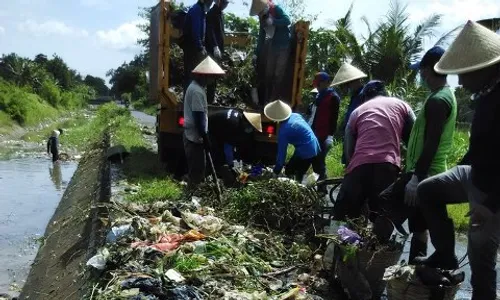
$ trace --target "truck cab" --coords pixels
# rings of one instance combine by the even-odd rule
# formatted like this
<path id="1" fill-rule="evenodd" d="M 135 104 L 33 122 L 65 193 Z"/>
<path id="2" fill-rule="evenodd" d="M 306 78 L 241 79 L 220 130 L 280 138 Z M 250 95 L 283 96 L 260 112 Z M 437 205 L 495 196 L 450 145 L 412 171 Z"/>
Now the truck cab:
<path id="1" fill-rule="evenodd" d="M 182 34 L 182 29 L 175 27 L 175 12 L 171 0 L 160 0 L 153 10 L 151 17 L 151 34 L 150 39 L 151 45 L 150 82 L 149 97 L 152 102 L 158 104 L 156 129 L 158 142 L 158 149 L 160 161 L 165 164 L 167 170 L 179 176 L 184 174 L 186 166 L 182 137 L 184 121 L 182 100 L 172 92 L 170 84 L 171 59 L 171 45 L 178 42 Z M 301 103 L 302 88 L 304 80 L 305 64 L 309 27 L 309 22 L 299 21 L 291 26 L 292 37 L 291 42 L 291 54 L 288 67 L 290 78 L 286 83 L 290 89 L 289 105 L 294 108 Z M 254 136 L 255 144 L 255 152 L 253 156 L 261 163 L 268 165 L 274 164 L 276 160 L 278 124 L 266 118 L 261 109 L 250 109 L 246 108 L 245 111 L 261 113 L 263 132 L 256 132 Z M 225 34 L 224 44 L 234 46 L 245 47 L 251 45 L 252 40 L 249 33 L 230 32 Z M 219 110 L 231 108 L 238 109 L 234 107 L 230 107 L 210 105 L 208 116 Z"/>

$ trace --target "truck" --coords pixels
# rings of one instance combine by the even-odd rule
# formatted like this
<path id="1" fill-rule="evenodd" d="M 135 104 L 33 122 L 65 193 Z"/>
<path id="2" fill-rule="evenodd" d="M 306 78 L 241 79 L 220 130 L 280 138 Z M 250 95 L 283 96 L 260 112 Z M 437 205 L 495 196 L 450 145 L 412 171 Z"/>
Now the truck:
<path id="1" fill-rule="evenodd" d="M 182 28 L 176 24 L 176 12 L 171 0 L 161 0 L 153 9 L 150 20 L 151 28 L 150 34 L 151 52 L 149 78 L 149 100 L 158 105 L 156 126 L 158 150 L 160 162 L 166 167 L 167 171 L 178 176 L 185 174 L 186 166 L 182 137 L 184 120 L 182 100 L 171 91 L 170 81 L 171 63 L 171 43 L 178 43 L 182 35 Z M 305 65 L 309 28 L 309 22 L 299 21 L 291 25 L 291 52 L 288 69 L 289 79 L 287 83 L 289 90 L 289 104 L 294 110 L 302 101 L 302 88 L 304 83 Z M 274 164 L 277 150 L 277 135 L 279 131 L 279 125 L 266 118 L 261 109 L 244 109 L 248 111 L 261 113 L 263 132 L 255 132 L 254 137 L 255 150 L 253 154 L 253 158 L 266 165 Z M 249 33 L 230 32 L 225 34 L 225 45 L 244 47 L 250 45 L 252 40 Z M 228 107 L 210 105 L 208 116 L 217 111 Z"/>

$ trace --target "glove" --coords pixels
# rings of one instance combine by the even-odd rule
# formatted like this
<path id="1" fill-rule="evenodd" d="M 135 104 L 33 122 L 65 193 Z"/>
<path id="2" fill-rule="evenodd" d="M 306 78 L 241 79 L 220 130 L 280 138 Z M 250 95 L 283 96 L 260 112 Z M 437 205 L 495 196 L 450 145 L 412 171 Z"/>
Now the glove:
<path id="1" fill-rule="evenodd" d="M 273 21 L 272 17 L 268 17 L 265 21 L 266 26 L 272 26 L 274 22 Z"/>
<path id="2" fill-rule="evenodd" d="M 334 141 L 333 136 L 328 136 L 325 142 L 326 150 L 328 151 L 332 148 L 333 144 Z"/>
<path id="3" fill-rule="evenodd" d="M 418 205 L 417 191 L 418 183 L 419 185 L 418 179 L 416 175 L 413 175 L 411 179 L 407 184 L 405 188 L 405 196 L 404 198 L 405 204 L 411 207 L 414 207 Z"/>
<path id="4" fill-rule="evenodd" d="M 202 59 L 203 59 L 207 56 L 207 52 L 205 48 L 204 47 L 200 50 L 199 55 L 201 58 Z"/>
<path id="5" fill-rule="evenodd" d="M 218 46 L 215 46 L 214 49 L 214 57 L 220 59 L 222 57 L 221 52 Z"/>

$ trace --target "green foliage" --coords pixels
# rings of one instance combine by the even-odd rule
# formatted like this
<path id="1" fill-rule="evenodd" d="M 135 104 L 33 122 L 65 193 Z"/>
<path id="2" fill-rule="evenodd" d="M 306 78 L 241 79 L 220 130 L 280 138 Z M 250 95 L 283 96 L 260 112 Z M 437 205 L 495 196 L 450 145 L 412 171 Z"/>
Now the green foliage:
<path id="1" fill-rule="evenodd" d="M 84 80 L 84 83 L 88 86 L 93 88 L 99 96 L 106 96 L 109 94 L 110 90 L 106 85 L 104 79 L 98 77 L 90 76 L 92 75 L 87 75 Z"/>
<path id="2" fill-rule="evenodd" d="M 181 191 L 178 185 L 174 182 L 170 180 L 158 179 L 150 180 L 139 181 L 140 189 L 138 193 L 127 198 L 127 200 L 135 202 L 147 202 L 152 203 L 158 201 L 164 201 L 172 199 L 177 199 L 181 195 Z"/>
<path id="3" fill-rule="evenodd" d="M 61 92 L 54 82 L 48 80 L 43 82 L 40 90 L 39 95 L 44 99 L 51 105 L 54 107 L 58 107 L 61 103 Z"/>

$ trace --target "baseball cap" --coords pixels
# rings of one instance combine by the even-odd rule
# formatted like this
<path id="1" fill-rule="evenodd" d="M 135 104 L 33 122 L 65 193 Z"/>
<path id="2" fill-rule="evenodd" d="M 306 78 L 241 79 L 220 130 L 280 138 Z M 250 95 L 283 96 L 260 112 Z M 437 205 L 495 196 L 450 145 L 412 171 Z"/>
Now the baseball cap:
<path id="1" fill-rule="evenodd" d="M 436 46 L 427 51 L 423 57 L 419 62 L 415 63 L 410 66 L 410 69 L 414 70 L 418 70 L 422 67 L 430 66 L 434 67 L 434 66 L 441 58 L 445 52 L 445 51 L 442 47 Z"/>
<path id="2" fill-rule="evenodd" d="M 317 72 L 313 81 L 313 86 L 316 87 L 319 82 L 324 81 L 330 81 L 331 79 L 330 75 L 328 73 L 324 72 Z"/>

